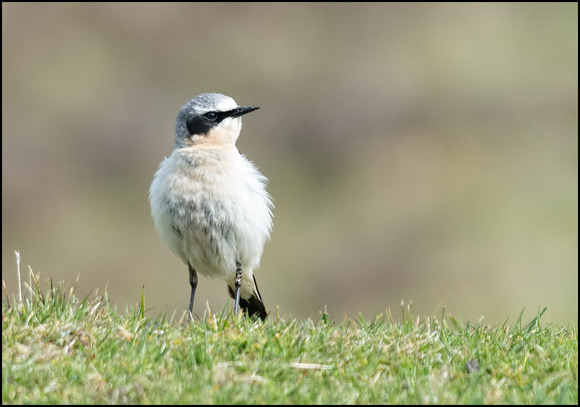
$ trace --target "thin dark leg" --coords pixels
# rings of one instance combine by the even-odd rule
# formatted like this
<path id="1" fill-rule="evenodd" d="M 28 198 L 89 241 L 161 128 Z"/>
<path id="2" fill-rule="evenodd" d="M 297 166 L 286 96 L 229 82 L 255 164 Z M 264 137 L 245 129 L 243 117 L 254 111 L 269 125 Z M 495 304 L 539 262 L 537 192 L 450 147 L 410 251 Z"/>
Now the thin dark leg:
<path id="1" fill-rule="evenodd" d="M 242 275 L 241 264 L 242 263 L 238 262 L 236 263 L 237 269 L 236 267 L 235 289 L 235 294 L 234 315 L 237 317 L 238 313 L 240 305 L 240 295 L 242 280 Z"/>
<path id="2" fill-rule="evenodd" d="M 189 268 L 189 280 L 191 287 L 191 294 L 189 308 L 189 313 L 191 319 L 192 313 L 194 300 L 198 279 L 197 274 L 195 270 L 192 266 L 188 264 Z"/>

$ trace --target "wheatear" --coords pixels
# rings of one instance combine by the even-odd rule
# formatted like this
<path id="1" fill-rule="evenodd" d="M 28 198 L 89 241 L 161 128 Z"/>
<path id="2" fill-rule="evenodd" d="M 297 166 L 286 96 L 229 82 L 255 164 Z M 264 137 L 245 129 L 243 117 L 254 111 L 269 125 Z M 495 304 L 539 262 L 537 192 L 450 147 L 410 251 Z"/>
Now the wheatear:
<path id="1" fill-rule="evenodd" d="M 193 98 L 182 107 L 176 118 L 174 147 L 170 156 L 162 161 L 150 187 L 149 199 L 155 227 L 162 239 L 177 256 L 188 266 L 191 291 L 189 310 L 191 314 L 198 280 L 197 273 L 214 278 L 219 277 L 227 282 L 229 295 L 235 299 L 234 314 L 237 315 L 240 307 L 249 314 L 265 319 L 267 315 L 253 272 L 258 268 L 265 242 L 269 239 L 272 226 L 271 199 L 264 186 L 267 180 L 250 161 L 240 154 L 235 145 L 242 126 L 241 116 L 258 109 L 258 107 L 241 107 L 230 97 L 217 93 L 204 93 Z"/>

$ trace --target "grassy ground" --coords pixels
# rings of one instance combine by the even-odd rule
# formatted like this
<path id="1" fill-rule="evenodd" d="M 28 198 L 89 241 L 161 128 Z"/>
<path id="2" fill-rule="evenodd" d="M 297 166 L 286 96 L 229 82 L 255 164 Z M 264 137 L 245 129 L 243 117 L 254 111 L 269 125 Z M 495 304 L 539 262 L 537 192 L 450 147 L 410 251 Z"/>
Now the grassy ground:
<path id="1" fill-rule="evenodd" d="M 20 301 L 4 299 L 2 306 L 2 404 L 64 403 L 111 404 L 279 403 L 283 404 L 486 403 L 534 403 L 578 404 L 578 327 L 556 327 L 540 323 L 541 314 L 527 323 L 518 320 L 487 326 L 481 321 L 473 325 L 445 315 L 432 319 L 414 317 L 409 306 L 402 306 L 402 316 L 394 319 L 389 310 L 372 321 L 357 318 L 334 322 L 328 314 L 322 312 L 319 321 L 282 318 L 274 311 L 264 323 L 244 318 L 234 318 L 228 311 L 196 318 L 193 323 L 167 318 L 152 320 L 143 312 L 144 305 L 122 314 L 108 305 L 106 294 L 78 300 L 73 289 L 47 287 L 41 290 L 35 280 Z"/>

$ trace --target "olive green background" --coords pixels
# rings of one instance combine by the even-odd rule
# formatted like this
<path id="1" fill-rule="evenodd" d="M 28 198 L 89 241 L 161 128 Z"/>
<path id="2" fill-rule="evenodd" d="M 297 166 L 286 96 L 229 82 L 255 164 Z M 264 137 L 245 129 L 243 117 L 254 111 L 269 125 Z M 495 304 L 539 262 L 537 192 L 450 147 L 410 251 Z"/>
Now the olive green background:
<path id="1" fill-rule="evenodd" d="M 107 289 L 110 300 L 123 309 L 139 302 L 143 285 L 150 316 L 185 311 L 189 298 L 188 271 L 157 236 L 149 213 L 148 188 L 160 161 L 172 151 L 174 118 L 183 103 L 202 92 L 220 92 L 233 97 L 239 105 L 258 105 L 262 109 L 245 117 L 238 148 L 266 174 L 275 204 L 274 230 L 256 275 L 268 310 L 279 304 L 281 315 L 316 318 L 325 307 L 334 318 L 374 315 L 412 300 L 416 315 L 440 315 L 441 307 L 472 322 L 482 316 L 490 323 L 516 318 L 523 308 L 533 317 L 540 306 L 549 308 L 543 320 L 560 323 L 578 320 L 578 4 L 528 4 L 226 3 L 100 4 L 2 3 L 2 275 L 11 294 L 17 292 L 15 250 L 21 250 L 23 275 L 27 281 L 28 264 L 44 278 L 73 283 L 79 274 L 78 295 Z M 228 299 L 225 283 L 201 277 L 194 312 L 203 316 L 207 300 L 214 311 L 226 306 Z"/>

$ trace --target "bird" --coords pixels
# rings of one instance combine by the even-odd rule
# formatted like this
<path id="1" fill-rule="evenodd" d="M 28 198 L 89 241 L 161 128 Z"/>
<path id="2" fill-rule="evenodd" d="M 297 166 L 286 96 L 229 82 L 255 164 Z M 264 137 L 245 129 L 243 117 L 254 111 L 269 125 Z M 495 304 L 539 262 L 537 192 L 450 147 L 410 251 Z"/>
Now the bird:
<path id="1" fill-rule="evenodd" d="M 189 100 L 179 111 L 176 118 L 173 149 L 169 157 L 162 160 L 150 186 L 149 197 L 151 213 L 157 233 L 174 254 L 188 267 L 191 290 L 188 315 L 191 319 L 199 274 L 211 278 L 221 278 L 226 282 L 229 295 L 234 299 L 234 315 L 237 316 L 240 309 L 249 316 L 265 320 L 268 314 L 259 291 L 254 273 L 259 266 L 265 243 L 270 239 L 270 234 L 273 227 L 272 198 L 266 189 L 268 180 L 253 163 L 238 151 L 236 145 L 242 126 L 241 116 L 257 110 L 257 106 L 241 107 L 230 97 L 220 93 L 203 93 Z"/>

